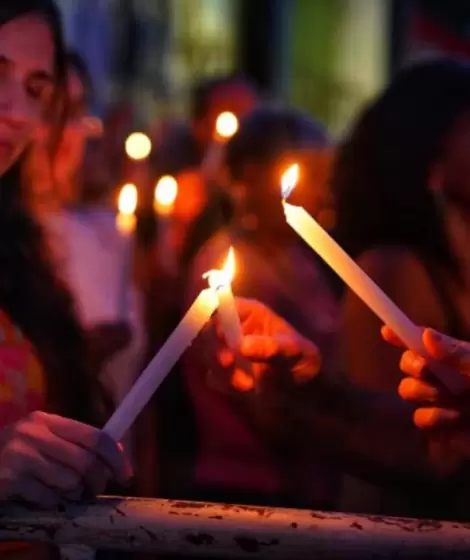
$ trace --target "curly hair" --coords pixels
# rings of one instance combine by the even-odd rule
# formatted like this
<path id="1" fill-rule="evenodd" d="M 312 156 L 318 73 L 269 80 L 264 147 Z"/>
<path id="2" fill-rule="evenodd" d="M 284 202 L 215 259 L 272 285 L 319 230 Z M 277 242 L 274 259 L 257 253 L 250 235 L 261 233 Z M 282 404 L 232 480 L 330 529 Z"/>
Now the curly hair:
<path id="1" fill-rule="evenodd" d="M 0 179 L 0 306 L 31 342 L 43 366 L 46 378 L 47 396 L 47 410 L 95 425 L 101 422 L 101 389 L 91 370 L 86 338 L 75 313 L 72 297 L 55 272 L 42 229 L 35 220 L 25 200 L 26 187 L 22 170 L 27 154 L 23 155 Z M 55 71 L 57 87 L 53 102 L 65 107 L 62 100 L 66 94 L 65 82 L 66 57 L 62 36 L 60 14 L 52 0 L 4 0 L 0 7 L 0 26 L 14 19 L 30 13 L 39 14 L 50 25 L 55 47 Z M 62 117 L 55 130 L 55 136 L 60 140 Z"/>
<path id="2" fill-rule="evenodd" d="M 401 246 L 409 248 L 422 258 L 430 259 L 457 275 L 457 264 L 447 238 L 442 217 L 429 185 L 430 171 L 443 153 L 445 142 L 459 118 L 470 109 L 470 71 L 468 66 L 452 60 L 438 60 L 421 63 L 404 70 L 398 75 L 384 93 L 362 113 L 349 135 L 338 149 L 331 179 L 331 186 L 337 209 L 336 237 L 353 257 L 377 246 Z"/>

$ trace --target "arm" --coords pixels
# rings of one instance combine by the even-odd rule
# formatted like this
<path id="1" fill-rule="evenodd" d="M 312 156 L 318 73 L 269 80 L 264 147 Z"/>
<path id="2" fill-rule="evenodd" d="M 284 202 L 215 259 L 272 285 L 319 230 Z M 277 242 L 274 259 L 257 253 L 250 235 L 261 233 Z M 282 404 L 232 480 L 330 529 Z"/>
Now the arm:
<path id="1" fill-rule="evenodd" d="M 445 452 L 441 453 L 429 435 L 417 429 L 413 423 L 413 408 L 391 395 L 370 393 L 354 387 L 334 384 L 324 375 L 306 385 L 292 386 L 288 389 L 270 391 L 266 389 L 243 404 L 256 430 L 275 445 L 285 445 L 313 458 L 320 455 L 346 466 L 350 472 L 373 483 L 388 485 L 401 485 L 408 484 L 415 489 L 418 485 L 443 483 L 447 476 L 455 473 L 463 463 L 458 459 L 451 462 Z"/>
<path id="2" fill-rule="evenodd" d="M 342 313 L 342 328 L 340 334 L 340 340 L 344 353 L 344 372 L 351 383 L 375 391 L 395 392 L 402 377 L 398 366 L 401 354 L 399 350 L 385 343 L 380 336 L 381 322 L 353 292 L 347 290 L 343 304 Z M 428 325 L 442 330 L 444 326 L 444 317 L 427 272 L 419 260 L 410 252 L 400 249 L 378 249 L 363 254 L 357 262 L 364 270 L 407 315 L 418 325 Z"/>

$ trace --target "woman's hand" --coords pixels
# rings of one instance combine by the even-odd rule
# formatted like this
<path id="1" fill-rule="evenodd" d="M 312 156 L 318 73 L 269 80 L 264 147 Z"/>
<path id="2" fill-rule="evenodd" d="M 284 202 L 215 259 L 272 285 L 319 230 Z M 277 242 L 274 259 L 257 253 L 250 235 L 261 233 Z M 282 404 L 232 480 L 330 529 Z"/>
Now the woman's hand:
<path id="1" fill-rule="evenodd" d="M 263 383 L 268 382 L 284 385 L 305 383 L 314 378 L 319 372 L 321 364 L 320 354 L 316 346 L 297 332 L 285 321 L 264 305 L 257 301 L 246 299 L 237 299 L 236 303 L 242 326 L 243 338 L 240 348 L 235 352 L 227 347 L 215 319 L 216 330 L 218 342 L 217 359 L 219 367 L 224 370 L 223 377 L 229 380 L 232 387 L 241 392 L 249 391 Z M 250 371 L 243 367 L 243 362 L 250 362 Z"/>
<path id="2" fill-rule="evenodd" d="M 126 482 L 132 474 L 131 469 L 120 446 L 113 441 L 104 433 L 92 427 L 73 420 L 41 412 L 33 412 L 22 420 L 5 428 L 0 434 L 0 499 L 21 499 L 38 506 L 47 507 L 54 506 L 63 498 L 85 490 L 94 495 L 103 491 L 108 481 L 114 479 L 120 482 Z"/>
<path id="3" fill-rule="evenodd" d="M 462 396 L 454 397 L 439 383 L 427 369 L 427 363 L 425 358 L 410 350 L 406 350 L 403 354 L 400 363 L 401 370 L 410 377 L 403 379 L 399 387 L 399 394 L 405 400 L 424 405 L 416 410 L 414 419 L 417 426 L 423 429 L 438 428 L 460 424 L 468 413 L 467 409 L 470 402 L 470 394 L 466 393 Z M 423 342 L 426 350 L 430 357 L 440 361 L 459 371 L 463 375 L 468 376 L 470 382 L 470 344 L 447 336 L 427 328 L 423 333 Z M 382 334 L 385 340 L 397 346 L 404 346 L 401 342 L 388 327 L 383 327 Z"/>

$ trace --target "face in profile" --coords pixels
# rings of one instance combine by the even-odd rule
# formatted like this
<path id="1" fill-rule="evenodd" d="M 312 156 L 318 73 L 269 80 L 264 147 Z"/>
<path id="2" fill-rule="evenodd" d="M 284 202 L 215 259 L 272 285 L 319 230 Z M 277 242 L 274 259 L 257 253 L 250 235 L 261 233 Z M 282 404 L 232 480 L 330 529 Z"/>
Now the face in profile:
<path id="1" fill-rule="evenodd" d="M 44 116 L 51 103 L 54 86 L 54 47 L 52 35 L 47 23 L 39 16 L 29 15 L 11 21 L 0 27 L 0 174 L 4 173 L 16 160 L 29 144 L 43 121 Z"/>

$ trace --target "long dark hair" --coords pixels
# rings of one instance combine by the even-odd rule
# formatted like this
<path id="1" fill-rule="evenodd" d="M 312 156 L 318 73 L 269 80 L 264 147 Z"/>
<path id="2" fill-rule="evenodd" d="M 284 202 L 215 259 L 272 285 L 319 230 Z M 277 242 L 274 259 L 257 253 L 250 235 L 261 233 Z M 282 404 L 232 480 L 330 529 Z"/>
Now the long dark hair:
<path id="1" fill-rule="evenodd" d="M 87 357 L 87 346 L 84 334 L 76 317 L 72 298 L 65 286 L 55 274 L 42 230 L 36 222 L 26 204 L 24 194 L 27 190 L 22 183 L 22 167 L 24 156 L 0 178 L 0 306 L 31 342 L 44 368 L 47 387 L 47 410 L 90 423 L 100 423 L 97 400 L 101 392 L 97 381 L 91 374 Z M 60 15 L 52 0 L 3 0 L 0 6 L 0 25 L 29 13 L 39 14 L 50 25 L 55 47 L 55 70 L 57 85 L 54 102 L 65 108 L 63 101 L 65 94 L 66 73 L 65 52 L 62 36 Z M 60 139 L 62 115 L 56 125 L 55 136 Z"/>
<path id="2" fill-rule="evenodd" d="M 455 123 L 470 107 L 470 71 L 467 66 L 451 60 L 437 60 L 419 64 L 402 71 L 383 94 L 362 113 L 350 134 L 339 148 L 331 179 L 332 190 L 337 206 L 337 238 L 353 257 L 377 246 L 405 246 L 422 258 L 430 259 L 454 274 L 458 274 L 457 265 L 448 241 L 438 206 L 429 186 L 431 168 L 442 156 L 445 142 Z"/>

